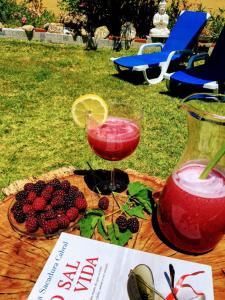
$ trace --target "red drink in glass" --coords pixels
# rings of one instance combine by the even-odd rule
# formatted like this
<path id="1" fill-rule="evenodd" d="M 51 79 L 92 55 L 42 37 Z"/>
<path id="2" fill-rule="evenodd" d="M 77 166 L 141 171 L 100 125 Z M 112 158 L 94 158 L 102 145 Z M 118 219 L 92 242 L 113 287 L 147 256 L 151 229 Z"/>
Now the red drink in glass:
<path id="1" fill-rule="evenodd" d="M 225 231 L 225 174 L 215 169 L 211 171 L 207 179 L 201 180 L 199 177 L 205 166 L 197 162 L 191 162 L 175 172 L 169 177 L 166 184 L 159 201 L 158 218 L 160 228 L 165 237 L 174 245 L 178 248 L 185 251 L 195 253 L 203 253 L 213 249 L 221 238 Z"/>
<path id="2" fill-rule="evenodd" d="M 109 117 L 104 124 L 98 126 L 93 128 L 88 128 L 87 134 L 89 143 L 94 152 L 100 157 L 104 159 L 112 161 L 116 161 L 121 160 L 133 153 L 137 146 L 139 142 L 140 138 L 140 130 L 138 125 L 134 122 L 125 118 Z"/>

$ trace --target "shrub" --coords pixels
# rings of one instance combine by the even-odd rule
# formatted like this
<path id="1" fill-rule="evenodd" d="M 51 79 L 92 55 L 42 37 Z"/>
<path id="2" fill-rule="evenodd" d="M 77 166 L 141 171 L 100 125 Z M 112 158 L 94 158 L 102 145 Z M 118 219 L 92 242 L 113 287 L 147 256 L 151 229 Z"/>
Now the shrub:
<path id="1" fill-rule="evenodd" d="M 153 16 L 157 10 L 158 4 L 158 0 L 115 0 L 98 0 L 94 1 L 90 0 L 83 1 L 77 0 L 59 0 L 60 8 L 65 11 L 71 14 L 83 13 L 87 15 L 88 20 L 86 29 L 90 32 L 92 32 L 98 27 L 103 25 L 107 26 L 111 34 L 116 35 L 120 35 L 121 25 L 126 22 L 132 22 L 136 29 L 139 36 L 144 36 L 148 34 L 150 29 L 152 25 Z"/>
<path id="2" fill-rule="evenodd" d="M 23 16 L 25 16 L 27 20 L 27 24 L 31 24 L 35 27 L 39 27 L 44 25 L 45 23 L 54 21 L 55 20 L 55 16 L 51 13 L 45 9 L 36 10 L 35 8 L 36 7 L 31 5 L 29 0 L 23 2 L 19 4 L 14 0 L 0 0 L 0 22 L 1 22 L 6 25 L 14 27 L 15 26 L 21 26 L 21 20 Z"/>
<path id="3" fill-rule="evenodd" d="M 211 20 L 208 27 L 209 33 L 211 37 L 211 41 L 215 42 L 219 36 L 222 29 L 225 24 L 225 9 L 223 9 L 219 8 L 219 11 L 211 14 Z"/>

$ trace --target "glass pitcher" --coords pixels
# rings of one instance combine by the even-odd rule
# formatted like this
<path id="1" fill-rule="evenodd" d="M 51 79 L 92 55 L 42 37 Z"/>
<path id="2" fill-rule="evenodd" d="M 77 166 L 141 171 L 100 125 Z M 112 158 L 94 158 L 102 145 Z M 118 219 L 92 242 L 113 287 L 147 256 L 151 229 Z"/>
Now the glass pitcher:
<path id="1" fill-rule="evenodd" d="M 185 149 L 174 171 L 168 179 L 160 196 L 157 211 L 157 217 L 160 229 L 165 238 L 177 248 L 186 252 L 195 253 L 203 253 L 212 250 L 219 241 L 225 231 L 225 156 L 223 156 L 214 168 L 210 172 L 206 179 L 198 179 L 207 164 L 212 160 L 225 142 L 225 95 L 203 94 L 195 94 L 186 98 L 179 107 L 187 112 L 188 132 L 188 141 Z"/>

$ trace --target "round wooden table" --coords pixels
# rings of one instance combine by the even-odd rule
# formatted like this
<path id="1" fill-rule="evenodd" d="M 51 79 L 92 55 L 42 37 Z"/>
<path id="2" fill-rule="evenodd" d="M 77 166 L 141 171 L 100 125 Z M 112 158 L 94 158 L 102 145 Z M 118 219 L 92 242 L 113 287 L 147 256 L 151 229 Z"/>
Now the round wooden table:
<path id="1" fill-rule="evenodd" d="M 33 240 L 23 236 L 18 235 L 11 227 L 8 220 L 7 215 L 8 208 L 14 196 L 12 195 L 6 197 L 4 201 L 0 204 L 0 213 L 1 217 L 0 228 L 0 299 L 9 300 L 22 300 L 27 298 L 56 242 L 57 238 L 53 239 L 39 239 Z M 214 250 L 206 254 L 196 256 L 183 254 L 167 246 L 159 237 L 156 233 L 152 225 L 152 219 L 150 216 L 145 220 L 141 220 L 141 224 L 139 232 L 133 235 L 127 246 L 131 248 L 175 258 L 211 265 L 213 270 L 214 293 L 216 300 L 220 300 L 225 299 L 225 236 L 220 242 Z M 89 171 L 82 171 L 69 174 L 58 174 L 58 179 L 67 179 L 73 184 L 79 187 L 87 199 L 89 208 L 96 207 L 98 199 L 95 193 L 90 190 L 84 179 Z M 139 181 L 156 190 L 162 189 L 164 182 L 157 178 L 145 174 L 141 174 L 131 170 L 125 170 L 130 182 Z M 102 238 L 98 233 L 94 233 L 93 239 L 102 240 Z M 117 209 L 113 200 L 111 210 Z M 79 230 L 75 229 L 70 233 L 79 234 Z M 55 172 L 46 177 L 48 178 L 55 177 Z"/>

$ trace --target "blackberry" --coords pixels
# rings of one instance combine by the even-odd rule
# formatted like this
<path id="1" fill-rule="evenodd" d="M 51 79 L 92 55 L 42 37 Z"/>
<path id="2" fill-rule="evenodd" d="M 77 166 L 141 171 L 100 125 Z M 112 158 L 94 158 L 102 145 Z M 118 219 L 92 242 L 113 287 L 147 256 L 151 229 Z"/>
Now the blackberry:
<path id="1" fill-rule="evenodd" d="M 37 216 L 37 220 L 40 227 L 44 226 L 44 225 L 46 221 L 43 215 L 44 214 L 38 214 Z"/>
<path id="2" fill-rule="evenodd" d="M 127 229 L 127 220 L 125 216 L 121 215 L 116 219 L 116 224 L 118 225 L 119 229 L 121 232 L 125 232 Z"/>
<path id="3" fill-rule="evenodd" d="M 16 200 L 19 201 L 23 201 L 27 198 L 28 192 L 23 190 L 24 191 L 19 191 L 15 196 Z"/>
<path id="4" fill-rule="evenodd" d="M 58 196 L 63 197 L 65 196 L 65 191 L 63 190 L 58 190 L 54 192 L 52 196 L 54 198 Z"/>
<path id="5" fill-rule="evenodd" d="M 65 204 L 65 208 L 68 209 L 75 206 L 74 202 L 75 198 L 73 197 L 68 196 L 70 195 L 66 195 L 64 198 Z"/>
<path id="6" fill-rule="evenodd" d="M 58 190 L 61 189 L 61 184 L 59 180 L 59 179 L 56 178 L 54 179 L 53 180 L 49 181 L 48 185 L 53 186 L 54 190 Z"/>
<path id="7" fill-rule="evenodd" d="M 108 198 L 104 196 L 105 197 L 102 197 L 99 199 L 98 206 L 100 209 L 104 210 L 108 209 L 109 205 L 109 199 Z"/>
<path id="8" fill-rule="evenodd" d="M 26 183 L 24 186 L 24 190 L 28 191 L 32 191 L 34 187 L 34 183 Z"/>
<path id="9" fill-rule="evenodd" d="M 71 186 L 69 190 L 68 191 L 68 196 L 70 197 L 74 197 L 75 198 L 79 190 L 76 186 Z"/>
<path id="10" fill-rule="evenodd" d="M 13 215 L 15 220 L 17 221 L 15 222 L 22 223 L 26 220 L 26 216 L 23 212 L 22 210 L 15 210 L 14 212 L 13 210 Z"/>
<path id="11" fill-rule="evenodd" d="M 63 180 L 61 183 L 61 188 L 66 191 L 68 191 L 70 189 L 71 185 L 69 181 L 67 180 Z"/>
<path id="12" fill-rule="evenodd" d="M 81 198 L 85 199 L 84 194 L 79 190 L 77 190 L 75 197 L 76 198 Z"/>
<path id="13" fill-rule="evenodd" d="M 11 208 L 11 212 L 13 213 L 15 211 L 22 210 L 23 206 L 24 205 L 20 202 L 15 202 Z"/>
<path id="14" fill-rule="evenodd" d="M 127 226 L 129 230 L 133 233 L 134 233 L 138 232 L 139 228 L 139 221 L 136 217 L 132 217 L 133 218 L 129 218 L 127 221 Z"/>
<path id="15" fill-rule="evenodd" d="M 75 198 L 75 196 L 67 194 L 67 196 L 66 194 L 64 198 L 67 203 L 67 201 L 70 202 L 74 202 Z"/>
<path id="16" fill-rule="evenodd" d="M 36 196 L 40 196 L 43 189 L 45 185 L 44 181 L 40 181 L 42 180 L 38 181 L 34 184 L 33 191 L 38 195 Z"/>

